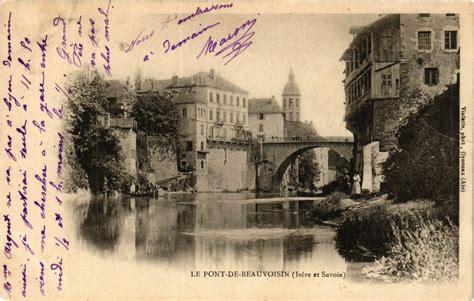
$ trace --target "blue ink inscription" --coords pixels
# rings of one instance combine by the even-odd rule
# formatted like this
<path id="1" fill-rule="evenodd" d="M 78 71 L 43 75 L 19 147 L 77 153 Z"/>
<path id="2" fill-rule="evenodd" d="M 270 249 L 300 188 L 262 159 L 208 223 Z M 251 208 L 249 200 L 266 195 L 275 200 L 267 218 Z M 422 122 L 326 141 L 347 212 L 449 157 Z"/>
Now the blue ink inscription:
<path id="1" fill-rule="evenodd" d="M 230 58 L 224 63 L 227 64 L 247 49 L 253 43 L 250 39 L 255 35 L 255 31 L 251 31 L 257 21 L 256 17 L 252 19 L 248 20 L 240 26 L 236 28 L 233 33 L 229 33 L 226 37 L 221 38 L 218 43 L 218 40 L 213 40 L 212 36 L 209 37 L 201 51 L 197 57 L 198 59 L 203 55 L 205 56 L 209 53 L 214 53 L 215 58 L 223 53 L 223 59 Z M 244 31 L 245 30 L 241 37 L 236 40 L 234 40 L 240 33 Z"/>

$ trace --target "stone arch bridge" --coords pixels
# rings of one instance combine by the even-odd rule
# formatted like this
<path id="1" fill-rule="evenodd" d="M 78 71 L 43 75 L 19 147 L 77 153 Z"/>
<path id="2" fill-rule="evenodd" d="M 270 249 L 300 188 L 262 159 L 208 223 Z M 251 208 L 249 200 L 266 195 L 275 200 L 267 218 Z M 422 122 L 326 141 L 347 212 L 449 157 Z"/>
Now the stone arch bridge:
<path id="1" fill-rule="evenodd" d="M 320 147 L 326 147 L 334 151 L 350 162 L 353 155 L 353 139 L 346 137 L 307 137 L 306 139 L 302 138 L 286 138 L 283 140 L 262 142 L 261 147 L 261 156 L 262 156 L 260 172 L 258 178 L 259 190 L 264 191 L 279 192 L 282 179 L 285 172 L 291 163 L 301 154 L 308 150 Z"/>

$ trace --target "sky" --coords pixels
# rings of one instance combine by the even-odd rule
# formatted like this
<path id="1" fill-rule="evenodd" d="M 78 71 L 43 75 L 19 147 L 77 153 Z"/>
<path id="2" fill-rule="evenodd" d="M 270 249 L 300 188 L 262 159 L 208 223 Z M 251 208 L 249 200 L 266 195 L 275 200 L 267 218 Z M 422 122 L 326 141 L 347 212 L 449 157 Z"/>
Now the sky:
<path id="1" fill-rule="evenodd" d="M 345 96 L 342 82 L 343 78 L 344 62 L 338 61 L 352 39 L 349 30 L 352 25 L 365 25 L 377 19 L 377 15 L 268 14 L 217 14 L 209 13 L 195 17 L 178 26 L 176 21 L 163 26 L 163 22 L 169 17 L 173 18 L 176 16 L 150 13 L 138 16 L 120 16 L 112 19 L 111 34 L 115 42 L 112 49 L 113 77 L 123 79 L 134 74 L 137 68 L 141 69 L 144 77 L 159 79 L 192 75 L 200 71 L 209 71 L 212 67 L 221 76 L 231 81 L 249 92 L 249 97 L 270 97 L 274 95 L 281 105 L 283 87 L 287 82 L 290 68 L 294 69 L 295 79 L 301 90 L 301 119 L 312 121 L 319 134 L 325 136 L 351 136 L 343 121 Z M 216 40 L 220 40 L 248 20 L 257 17 L 254 28 L 255 34 L 251 39 L 252 43 L 248 48 L 228 64 L 222 58 L 210 56 L 196 58 L 203 48 L 210 36 Z M 173 44 L 214 23 L 220 23 L 175 50 L 164 53 L 163 41 L 168 40 Z M 121 43 L 130 43 L 143 29 L 143 35 L 154 33 L 148 40 L 126 53 L 118 48 Z M 146 54 L 150 60 L 142 61 Z M 126 21 L 133 17 L 133 22 Z"/>

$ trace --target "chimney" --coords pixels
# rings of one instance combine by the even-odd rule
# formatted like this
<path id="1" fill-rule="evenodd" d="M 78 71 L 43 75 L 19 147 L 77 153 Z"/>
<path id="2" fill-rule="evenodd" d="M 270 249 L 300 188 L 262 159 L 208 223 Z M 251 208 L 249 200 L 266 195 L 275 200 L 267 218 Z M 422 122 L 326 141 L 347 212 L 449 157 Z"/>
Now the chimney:
<path id="1" fill-rule="evenodd" d="M 216 76 L 215 71 L 214 69 L 210 69 L 210 78 L 211 76 L 212 80 L 215 80 Z"/>
<path id="2" fill-rule="evenodd" d="M 178 77 L 177 75 L 173 75 L 172 78 L 172 85 L 175 86 L 178 84 Z"/>

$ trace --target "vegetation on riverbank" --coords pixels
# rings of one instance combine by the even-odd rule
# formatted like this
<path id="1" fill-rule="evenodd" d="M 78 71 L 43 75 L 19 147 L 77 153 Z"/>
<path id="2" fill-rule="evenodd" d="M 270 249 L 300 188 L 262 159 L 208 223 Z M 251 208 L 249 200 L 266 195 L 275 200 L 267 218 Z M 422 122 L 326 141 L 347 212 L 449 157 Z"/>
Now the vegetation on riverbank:
<path id="1" fill-rule="evenodd" d="M 104 122 L 105 110 L 108 104 L 105 95 L 106 82 L 98 74 L 89 80 L 79 75 L 70 86 L 71 95 L 67 100 L 65 130 L 66 135 L 65 144 L 67 176 L 65 186 L 65 192 L 75 192 L 80 189 L 89 189 L 94 194 L 108 194 L 127 190 L 133 178 L 124 172 L 124 162 L 119 139 L 114 133 L 108 129 Z"/>
<path id="2" fill-rule="evenodd" d="M 342 199 L 348 197 L 343 193 L 339 192 L 335 192 L 324 199 L 312 205 L 308 213 L 309 217 L 315 222 L 320 223 L 340 217 L 343 211 Z"/>
<path id="3" fill-rule="evenodd" d="M 434 219 L 424 218 L 420 215 L 415 215 L 417 227 L 413 228 L 410 224 L 401 225 L 391 222 L 393 240 L 389 245 L 387 257 L 382 257 L 373 264 L 365 267 L 362 272 L 370 278 L 381 279 L 387 282 L 409 281 L 436 282 L 442 282 L 456 279 L 458 275 L 458 268 L 459 260 L 458 253 L 459 249 L 458 240 L 459 231 L 457 226 L 449 220 L 445 221 Z"/>
<path id="4" fill-rule="evenodd" d="M 368 277 L 389 282 L 406 281 L 448 281 L 458 277 L 459 221 L 459 164 L 459 89 L 458 85 L 452 85 L 442 94 L 430 100 L 422 101 L 416 111 L 410 113 L 402 123 L 397 133 L 398 146 L 390 154 L 390 158 L 383 164 L 385 179 L 383 190 L 391 200 L 380 198 L 371 201 L 365 200 L 360 204 L 344 212 L 343 219 L 336 231 L 336 247 L 341 255 L 352 261 L 375 261 L 365 267 L 362 272 Z M 421 99 L 424 95 L 414 95 Z"/>

